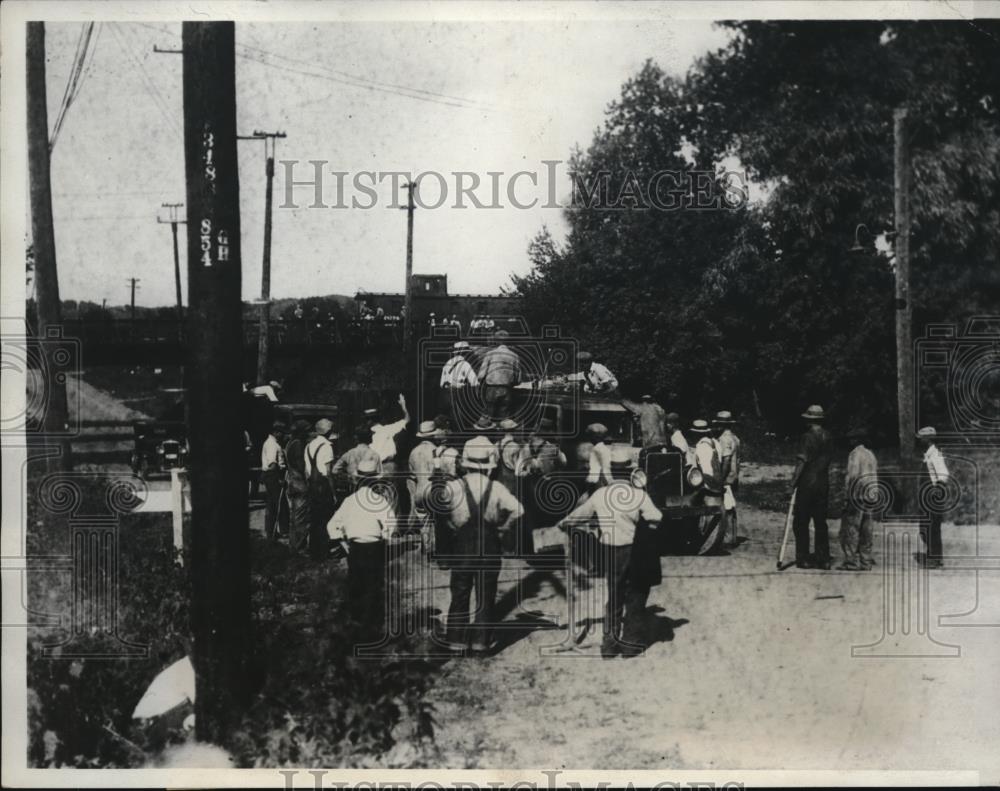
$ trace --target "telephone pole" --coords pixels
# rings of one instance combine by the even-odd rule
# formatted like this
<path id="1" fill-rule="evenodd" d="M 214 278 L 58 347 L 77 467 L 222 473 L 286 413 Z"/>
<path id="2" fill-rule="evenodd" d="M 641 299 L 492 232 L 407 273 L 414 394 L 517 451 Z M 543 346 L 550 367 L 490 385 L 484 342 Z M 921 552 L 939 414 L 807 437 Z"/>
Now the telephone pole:
<path id="1" fill-rule="evenodd" d="M 61 331 L 61 311 L 56 261 L 50 175 L 50 157 L 46 86 L 45 28 L 43 22 L 28 22 L 26 36 L 26 77 L 29 184 L 34 267 L 33 280 L 36 296 L 37 336 L 44 341 L 51 332 Z M 47 402 L 43 418 L 43 429 L 46 434 L 65 435 L 68 424 L 68 408 L 65 383 L 52 376 L 42 383 L 46 390 Z M 61 454 L 48 462 L 50 471 L 71 467 L 69 441 L 61 440 Z M 49 356 L 55 352 L 55 344 L 42 342 L 41 349 L 47 360 L 46 370 L 55 371 L 60 367 Z"/>
<path id="2" fill-rule="evenodd" d="M 237 137 L 242 140 L 263 140 L 265 148 L 265 166 L 266 184 L 261 298 L 260 297 L 257 370 L 257 383 L 265 383 L 267 379 L 270 307 L 270 266 L 274 164 L 276 139 L 288 136 L 283 132 L 266 132 L 256 130 L 250 135 Z"/>
<path id="3" fill-rule="evenodd" d="M 164 203 L 160 206 L 168 210 L 168 219 L 157 218 L 158 223 L 171 225 L 173 242 L 174 267 L 177 314 L 179 325 L 179 334 L 183 329 L 183 311 L 181 277 L 179 259 L 178 230 L 178 224 L 186 224 L 186 220 L 179 219 L 179 209 L 183 207 L 184 203 Z"/>
<path id="4" fill-rule="evenodd" d="M 237 150 L 234 22 L 182 22 L 184 138 L 187 224 L 197 232 L 188 234 L 188 357 L 185 368 L 189 415 L 190 469 L 192 516 L 192 624 L 196 678 L 196 732 L 198 739 L 221 744 L 249 702 L 250 565 L 245 456 L 241 405 L 242 353 L 241 256 Z"/>
<path id="5" fill-rule="evenodd" d="M 912 334 L 912 304 L 909 285 L 910 253 L 910 192 L 911 174 L 910 151 L 908 132 L 909 127 L 906 108 L 901 107 L 894 110 L 894 183 L 895 243 L 895 284 L 898 426 L 901 459 L 905 465 L 911 461 L 914 455 L 914 380 Z"/>
<path id="6" fill-rule="evenodd" d="M 138 287 L 137 284 L 140 280 L 139 278 L 132 277 L 127 279 L 130 284 L 131 297 L 130 300 L 130 320 L 134 330 L 135 317 L 135 295 Z"/>
<path id="7" fill-rule="evenodd" d="M 406 267 L 404 294 L 404 349 L 408 352 L 412 351 L 413 339 L 412 277 L 413 273 L 413 233 L 415 202 L 414 193 L 417 188 L 417 182 L 411 181 L 404 185 L 408 195 L 406 210 L 407 216 Z"/>

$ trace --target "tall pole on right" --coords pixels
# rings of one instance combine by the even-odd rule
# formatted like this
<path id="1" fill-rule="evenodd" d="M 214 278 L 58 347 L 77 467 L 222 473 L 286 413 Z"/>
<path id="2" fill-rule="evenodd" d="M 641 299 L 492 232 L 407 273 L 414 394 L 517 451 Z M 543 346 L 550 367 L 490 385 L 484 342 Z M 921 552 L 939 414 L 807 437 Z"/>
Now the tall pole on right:
<path id="1" fill-rule="evenodd" d="M 910 199 L 911 170 L 907 108 L 899 107 L 894 110 L 894 180 L 895 246 L 895 317 L 897 368 L 898 427 L 901 459 L 904 463 L 911 461 L 914 455 L 914 380 L 912 334 L 912 302 L 910 295 Z"/>
<path id="2" fill-rule="evenodd" d="M 407 213 L 406 271 L 405 275 L 404 306 L 405 311 L 404 322 L 404 347 L 407 352 L 412 351 L 413 337 L 413 309 L 412 286 L 413 264 L 413 236 L 415 201 L 414 200 L 415 182 L 410 182 L 403 186 L 407 190 L 408 196 L 406 209 Z"/>

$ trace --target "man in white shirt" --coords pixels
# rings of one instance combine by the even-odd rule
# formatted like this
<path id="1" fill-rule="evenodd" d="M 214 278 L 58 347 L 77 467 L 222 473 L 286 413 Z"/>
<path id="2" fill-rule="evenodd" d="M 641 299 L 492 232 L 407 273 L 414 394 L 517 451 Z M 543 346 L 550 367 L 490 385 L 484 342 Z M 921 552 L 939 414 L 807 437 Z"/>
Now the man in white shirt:
<path id="1" fill-rule="evenodd" d="M 919 445 L 924 451 L 920 476 L 920 500 L 928 504 L 929 511 L 925 519 L 920 520 L 920 534 L 925 547 L 925 555 L 917 558 L 927 568 L 941 568 L 943 553 L 941 534 L 942 512 L 934 508 L 934 503 L 947 501 L 948 497 L 935 497 L 924 492 L 928 488 L 942 488 L 949 482 L 950 474 L 944 457 L 935 444 L 936 428 L 928 426 L 919 429 L 916 436 Z"/>
<path id="2" fill-rule="evenodd" d="M 666 415 L 666 431 L 669 437 L 670 445 L 677 450 L 684 454 L 686 464 L 692 466 L 695 462 L 693 450 L 690 447 L 680 427 L 680 415 L 675 412 L 671 412 Z"/>
<path id="3" fill-rule="evenodd" d="M 698 438 L 694 450 L 696 463 L 704 478 L 704 487 L 706 491 L 721 497 L 724 489 L 719 441 L 712 435 L 718 431 L 712 428 L 704 419 L 697 419 L 692 422 L 690 431 Z"/>
<path id="4" fill-rule="evenodd" d="M 305 448 L 304 470 L 307 483 L 307 493 L 310 511 L 310 524 L 309 547 L 310 556 L 315 560 L 321 560 L 328 555 L 328 541 L 326 533 L 326 525 L 335 508 L 335 495 L 334 484 L 331 470 L 334 462 L 334 449 L 329 436 L 333 434 L 333 423 L 328 419 L 324 418 L 317 421 L 315 428 L 316 435 Z"/>
<path id="5" fill-rule="evenodd" d="M 662 521 L 662 514 L 643 489 L 637 488 L 631 483 L 632 457 L 628 448 L 616 448 L 612 456 L 612 483 L 598 489 L 558 524 L 563 528 L 585 525 L 596 519 L 607 577 L 608 597 L 605 613 L 602 657 L 611 658 L 617 654 L 632 656 L 642 653 L 641 624 L 650 589 L 662 581 L 659 552 L 651 532 Z"/>
<path id="6" fill-rule="evenodd" d="M 404 430 L 411 420 L 407 407 L 405 398 L 401 393 L 397 399 L 404 416 L 400 420 L 387 424 L 381 423 L 377 412 L 373 415 L 373 421 L 371 427 L 372 436 L 371 447 L 382 462 L 382 472 L 389 474 L 395 472 L 397 463 L 396 454 L 397 454 L 396 439 L 397 435 Z"/>
<path id="7" fill-rule="evenodd" d="M 467 341 L 458 341 L 453 345 L 454 354 L 443 366 L 440 379 L 440 388 L 442 408 L 446 413 L 453 416 L 457 406 L 463 402 L 465 394 L 473 392 L 464 388 L 477 388 L 479 384 L 479 379 L 475 370 L 469 361 L 471 348 Z"/>
<path id="8" fill-rule="evenodd" d="M 578 354 L 577 358 L 581 367 L 584 383 L 584 389 L 588 392 L 600 394 L 606 394 L 616 391 L 618 387 L 617 377 L 604 365 L 594 360 L 591 353 L 583 351 Z"/>
<path id="9" fill-rule="evenodd" d="M 611 469 L 611 461 L 612 449 L 608 441 L 608 430 L 603 424 L 595 423 L 588 426 L 586 431 L 592 445 L 588 455 L 588 473 L 586 481 L 591 491 L 609 484 L 612 480 Z"/>
<path id="10" fill-rule="evenodd" d="M 351 618 L 358 631 L 359 638 L 365 641 L 374 640 L 384 635 L 385 576 L 388 559 L 386 551 L 387 541 L 396 529 L 396 514 L 393 504 L 392 490 L 379 482 L 382 476 L 374 455 L 360 459 L 357 471 L 359 488 L 346 498 L 326 526 L 329 539 L 341 542 L 347 552 L 348 566 L 347 589 Z"/>
<path id="11" fill-rule="evenodd" d="M 488 437 L 478 436 L 465 443 L 461 463 L 465 473 L 461 478 L 447 482 L 441 496 L 445 509 L 442 521 L 442 532 L 450 537 L 450 546 L 438 545 L 438 552 L 449 556 L 451 601 L 447 618 L 447 646 L 454 650 L 463 650 L 469 637 L 473 654 L 484 654 L 490 650 L 499 572 L 502 564 L 502 538 L 511 531 L 523 514 L 523 508 L 515 496 L 499 481 L 491 480 L 490 475 L 496 466 L 496 448 Z M 470 626 L 470 600 L 474 588 L 476 596 L 475 627 Z"/>
<path id="12" fill-rule="evenodd" d="M 282 484 L 286 465 L 282 449 L 286 429 L 283 423 L 275 422 L 262 446 L 261 457 L 261 478 L 265 488 L 265 517 L 264 526 L 266 538 L 270 541 L 276 541 L 279 530 L 287 534 L 287 510 L 283 519 L 279 519 L 280 506 L 283 489 Z M 278 525 L 282 520 L 284 524 Z"/>

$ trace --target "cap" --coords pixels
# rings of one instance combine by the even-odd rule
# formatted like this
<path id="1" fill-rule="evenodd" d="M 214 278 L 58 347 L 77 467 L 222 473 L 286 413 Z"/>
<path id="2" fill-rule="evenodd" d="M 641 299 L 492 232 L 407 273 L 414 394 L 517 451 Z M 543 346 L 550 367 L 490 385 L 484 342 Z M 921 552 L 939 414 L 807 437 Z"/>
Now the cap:
<path id="1" fill-rule="evenodd" d="M 479 418 L 474 425 L 474 428 L 481 431 L 492 430 L 496 428 L 496 426 L 490 418 L 484 415 Z"/>
<path id="2" fill-rule="evenodd" d="M 937 433 L 935 428 L 931 426 L 926 426 L 919 429 L 916 433 L 916 437 L 923 439 L 932 439 L 936 437 Z"/>
<path id="3" fill-rule="evenodd" d="M 458 341 L 453 344 L 453 349 L 457 351 L 468 350 L 470 347 L 469 343 L 465 341 Z"/>
<path id="4" fill-rule="evenodd" d="M 315 432 L 321 436 L 325 436 L 331 432 L 333 428 L 333 424 L 332 421 L 326 418 L 320 418 L 315 424 Z"/>
<path id="5" fill-rule="evenodd" d="M 669 412 L 665 417 L 666 421 L 673 423 L 679 423 L 680 417 L 678 413 L 674 412 Z"/>

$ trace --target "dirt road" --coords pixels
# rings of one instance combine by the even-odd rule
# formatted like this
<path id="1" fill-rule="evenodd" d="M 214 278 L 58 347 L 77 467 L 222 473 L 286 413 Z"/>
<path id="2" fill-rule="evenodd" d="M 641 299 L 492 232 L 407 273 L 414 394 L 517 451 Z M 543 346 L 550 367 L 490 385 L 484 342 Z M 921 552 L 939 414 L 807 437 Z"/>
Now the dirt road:
<path id="1" fill-rule="evenodd" d="M 883 634 L 883 596 L 893 577 L 881 550 L 873 573 L 774 570 L 781 515 L 744 509 L 741 519 L 751 538 L 727 556 L 663 558 L 664 583 L 652 591 L 647 612 L 653 643 L 639 659 L 595 659 L 601 632 L 598 624 L 578 652 L 552 652 L 567 632 L 550 629 L 514 632 L 515 642 L 490 659 L 447 662 L 431 696 L 438 713 L 438 741 L 451 767 L 654 768 L 957 769 L 982 768 L 983 756 L 995 755 L 989 768 L 993 781 L 1000 779 L 1000 717 L 1000 691 L 994 683 L 1000 644 L 1000 571 L 979 573 L 979 609 L 966 620 L 994 627 L 938 627 L 938 616 L 976 609 L 976 572 L 954 569 L 931 572 L 928 621 L 933 639 L 956 647 L 946 649 L 922 635 L 893 650 L 890 639 L 874 650 L 886 653 L 956 653 L 952 658 L 926 656 L 852 657 L 852 647 L 878 642 Z M 564 605 L 553 584 L 541 583 L 537 592 L 506 616 L 511 623 L 533 611 L 559 617 Z M 975 529 L 945 526 L 948 552 L 975 555 Z M 979 554 L 1000 555 L 996 527 L 979 531 Z M 433 598 L 436 609 L 447 610 L 447 578 L 435 572 Z M 527 572 L 510 565 L 502 576 L 501 593 L 509 592 Z M 598 581 L 593 616 L 598 617 L 605 591 Z"/>

